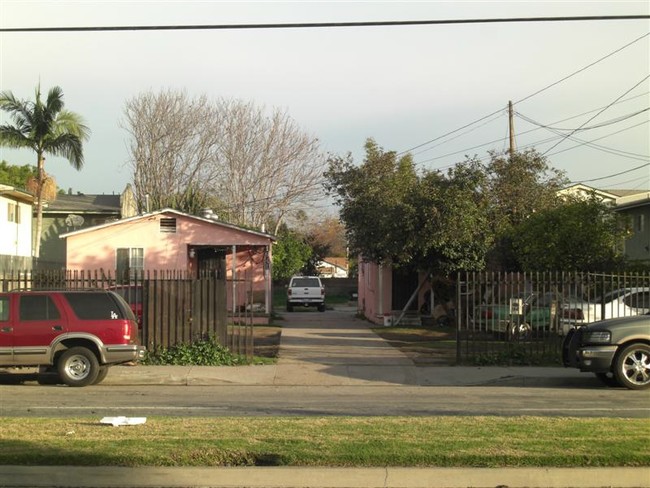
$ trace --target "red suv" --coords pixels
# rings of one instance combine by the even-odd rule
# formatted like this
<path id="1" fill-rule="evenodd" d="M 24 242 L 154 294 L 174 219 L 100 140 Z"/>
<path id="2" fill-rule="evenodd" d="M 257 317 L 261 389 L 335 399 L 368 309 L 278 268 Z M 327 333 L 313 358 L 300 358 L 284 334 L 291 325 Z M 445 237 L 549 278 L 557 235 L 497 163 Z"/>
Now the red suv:
<path id="1" fill-rule="evenodd" d="M 0 366 L 40 366 L 40 373 L 56 373 L 59 381 L 70 386 L 79 387 L 99 383 L 105 378 L 111 365 L 136 361 L 144 356 L 145 348 L 138 344 L 138 327 L 137 320 L 129 306 L 123 298 L 114 292 L 97 290 L 85 291 L 45 291 L 16 291 L 0 294 Z"/>

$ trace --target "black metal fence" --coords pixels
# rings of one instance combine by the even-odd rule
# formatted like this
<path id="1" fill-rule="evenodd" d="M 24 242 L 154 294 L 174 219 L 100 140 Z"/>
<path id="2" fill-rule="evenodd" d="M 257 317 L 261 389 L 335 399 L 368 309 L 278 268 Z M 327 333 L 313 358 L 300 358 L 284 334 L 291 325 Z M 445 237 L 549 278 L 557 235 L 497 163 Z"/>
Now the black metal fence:
<path id="1" fill-rule="evenodd" d="M 571 327 L 579 327 L 598 320 L 640 314 L 650 311 L 650 273 L 626 274 L 619 275 L 592 273 L 511 273 L 474 272 L 458 274 L 456 291 L 457 363 L 488 363 L 545 364 L 560 360 L 563 338 Z"/>
<path id="2" fill-rule="evenodd" d="M 36 290 L 51 289 L 107 289 L 115 291 L 124 297 L 139 320 L 141 341 L 148 349 L 167 348 L 182 343 L 191 343 L 197 340 L 213 337 L 236 354 L 253 357 L 253 317 L 251 303 L 236 303 L 232 310 L 228 311 L 227 290 L 232 289 L 232 281 L 218 278 L 212 273 L 206 273 L 198 277 L 183 271 L 155 271 L 133 274 L 127 278 L 116 279 L 115 273 L 100 270 L 82 271 L 50 270 L 12 271 L 0 274 L 0 290 L 5 292 L 20 289 Z M 251 287 L 250 280 L 238 280 L 237 287 Z M 247 301 L 252 293 L 236 295 Z"/>

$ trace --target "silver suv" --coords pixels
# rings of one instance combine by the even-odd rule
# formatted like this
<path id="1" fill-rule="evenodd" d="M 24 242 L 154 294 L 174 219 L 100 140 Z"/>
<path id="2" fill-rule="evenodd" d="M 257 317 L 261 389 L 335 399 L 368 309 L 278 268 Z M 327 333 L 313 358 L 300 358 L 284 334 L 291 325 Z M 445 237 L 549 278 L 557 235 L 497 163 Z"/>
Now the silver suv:
<path id="1" fill-rule="evenodd" d="M 643 389 L 650 388 L 650 311 L 646 314 L 628 317 L 609 319 L 571 330 L 565 339 L 563 346 L 563 361 L 566 367 L 577 367 L 581 371 L 594 373 L 604 383 L 611 386 L 623 386 L 630 389 Z"/>
<path id="2" fill-rule="evenodd" d="M 292 312 L 295 305 L 307 307 L 315 305 L 320 312 L 325 312 L 325 290 L 319 277 L 317 276 L 294 276 L 291 279 L 287 289 L 287 295 L 286 308 L 288 312 Z"/>

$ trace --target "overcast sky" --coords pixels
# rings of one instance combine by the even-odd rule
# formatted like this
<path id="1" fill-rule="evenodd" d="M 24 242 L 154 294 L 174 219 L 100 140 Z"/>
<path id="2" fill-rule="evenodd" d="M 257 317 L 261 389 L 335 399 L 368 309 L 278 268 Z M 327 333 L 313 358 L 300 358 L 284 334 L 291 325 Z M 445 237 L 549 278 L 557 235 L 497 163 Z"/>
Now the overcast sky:
<path id="1" fill-rule="evenodd" d="M 21 33 L 0 33 L 0 89 L 23 99 L 32 98 L 39 79 L 44 93 L 57 84 L 64 91 L 66 108 L 82 115 L 93 133 L 85 148 L 86 166 L 78 173 L 64 159 L 49 157 L 45 166 L 61 188 L 88 193 L 120 193 L 131 179 L 127 149 L 127 133 L 120 127 L 125 101 L 141 93 L 171 88 L 187 90 L 188 94 L 251 100 L 261 106 L 283 108 L 308 133 L 320 138 L 323 151 L 343 155 L 350 152 L 360 163 L 365 139 L 372 136 L 385 150 L 412 151 L 420 168 L 446 168 L 464 159 L 465 154 L 486 158 L 488 150 L 504 151 L 507 147 L 507 101 L 514 101 L 517 148 L 534 147 L 547 156 L 551 165 L 567 172 L 569 179 L 600 188 L 650 190 L 650 20 L 633 20 L 334 28 L 309 29 Z M 0 28 L 32 27 L 294 23 L 619 15 L 650 15 L 649 1 L 515 2 L 373 2 L 63 1 L 0 0 Z M 14 164 L 35 164 L 35 155 L 27 150 L 15 151 L 1 148 L 0 158 Z M 9 120 L 0 112 L 0 124 Z"/>

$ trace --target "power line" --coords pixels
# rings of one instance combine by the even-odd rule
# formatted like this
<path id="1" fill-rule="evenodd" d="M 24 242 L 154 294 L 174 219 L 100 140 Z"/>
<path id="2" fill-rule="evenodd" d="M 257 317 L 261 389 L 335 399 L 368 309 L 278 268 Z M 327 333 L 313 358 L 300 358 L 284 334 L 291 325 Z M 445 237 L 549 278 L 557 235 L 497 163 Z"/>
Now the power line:
<path id="1" fill-rule="evenodd" d="M 419 165 L 470 151 L 505 141 L 507 138 L 507 134 L 505 137 L 493 140 L 456 151 L 438 156 L 418 161 L 414 164 Z M 599 107 L 585 112 L 552 122 L 552 124 L 562 123 L 568 121 L 593 113 L 602 109 L 604 107 Z M 532 129 L 518 133 L 519 137 L 539 130 L 542 128 L 539 124 L 535 124 L 535 122 L 524 117 L 520 113 L 516 113 L 524 120 L 539 126 Z M 556 134 L 556 137 L 552 137 L 534 142 L 530 144 L 526 144 L 524 148 L 538 145 L 557 140 L 562 135 Z M 615 102 L 618 104 L 630 101 L 648 94 L 649 92 L 648 92 Z M 601 137 L 588 142 L 590 143 L 619 133 L 634 127 L 637 125 Z M 412 155 L 421 154 L 429 150 L 429 148 Z M 444 142 L 430 148 L 431 149 L 445 143 Z M 454 165 L 449 165 L 442 168 L 450 167 Z M 454 138 L 448 140 L 456 139 Z"/>
<path id="2" fill-rule="evenodd" d="M 438 144 L 434 145 L 415 153 L 412 153 L 412 156 L 417 156 L 425 152 L 427 152 L 433 149 L 449 142 L 463 136 L 495 121 L 499 119 L 504 116 L 505 112 L 506 111 L 502 110 L 497 114 L 500 116 L 491 120 L 487 120 L 482 124 L 443 141 Z"/>
<path id="3" fill-rule="evenodd" d="M 553 22 L 607 21 L 612 20 L 641 20 L 650 19 L 650 15 L 602 15 L 600 16 L 576 16 L 542 17 L 491 18 L 423 20 L 339 22 L 292 23 L 242 24 L 211 24 L 177 25 L 142 25 L 120 26 L 92 26 L 70 27 L 32 27 L 0 28 L 0 32 L 88 32 L 111 31 L 149 31 L 192 30 L 242 30 L 265 29 L 339 28 L 362 27 L 411 26 L 469 24 Z"/>
<path id="4" fill-rule="evenodd" d="M 650 32 L 645 34 L 622 46 L 593 62 L 583 67 L 535 92 L 513 103 L 515 105 L 531 98 L 582 72 L 627 48 L 632 45 L 649 36 L 650 36 Z M 400 155 L 409 152 L 437 141 L 487 119 L 497 114 L 501 113 L 504 109 L 500 109 L 491 113 L 447 133 L 398 153 Z"/>
<path id="5" fill-rule="evenodd" d="M 602 177 L 587 180 L 583 180 L 579 182 L 571 182 L 574 183 L 585 183 L 602 180 L 611 178 L 632 172 L 646 167 L 650 167 L 650 163 L 645 163 L 647 164 L 644 164 L 628 170 L 613 174 Z"/>
<path id="6" fill-rule="evenodd" d="M 521 99 L 513 103 L 513 105 L 520 103 L 539 94 L 568 79 L 614 55 L 650 35 L 650 33 L 647 33 L 617 49 L 584 67 L 557 81 L 528 96 Z"/>
<path id="7" fill-rule="evenodd" d="M 598 149 L 604 152 L 631 159 L 646 161 L 650 158 L 650 156 L 646 155 L 608 148 L 594 143 L 594 142 L 620 133 L 649 123 L 650 121 L 645 121 L 634 125 L 589 141 L 583 141 L 577 138 L 569 137 L 569 139 L 581 143 L 574 146 L 549 154 L 551 156 L 574 149 L 581 146 L 586 145 L 593 148 Z"/>
<path id="8" fill-rule="evenodd" d="M 580 126 L 565 136 L 559 141 L 550 148 L 545 151 L 542 155 L 546 155 L 550 151 L 556 147 L 580 129 L 593 120 L 601 114 L 608 109 L 625 96 L 644 82 L 650 78 L 650 75 L 648 75 L 616 99 L 593 116 Z"/>
<path id="9" fill-rule="evenodd" d="M 604 127 L 618 123 L 646 112 L 650 110 L 650 106 L 639 111 L 602 122 L 602 123 L 586 127 L 580 127 L 576 129 L 568 129 L 549 126 L 538 122 L 518 112 L 514 113 L 520 118 L 532 124 L 550 131 L 565 132 L 585 131 Z"/>
<path id="10" fill-rule="evenodd" d="M 643 176 L 643 177 L 631 179 L 631 180 L 622 181 L 617 183 L 611 183 L 606 186 L 610 188 L 625 186 L 623 185 L 628 185 L 631 183 L 636 183 L 641 182 L 640 184 L 635 186 L 634 189 L 640 188 L 641 187 L 645 187 L 646 183 L 650 181 L 650 176 Z"/>

